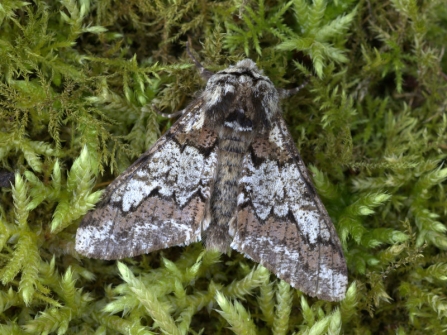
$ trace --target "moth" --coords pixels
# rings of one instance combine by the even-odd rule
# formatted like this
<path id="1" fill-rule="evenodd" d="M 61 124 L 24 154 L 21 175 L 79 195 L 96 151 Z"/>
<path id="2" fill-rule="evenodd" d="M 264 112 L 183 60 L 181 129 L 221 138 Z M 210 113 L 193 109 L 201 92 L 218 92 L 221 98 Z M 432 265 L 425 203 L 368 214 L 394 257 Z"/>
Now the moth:
<path id="1" fill-rule="evenodd" d="M 207 81 L 206 87 L 199 97 L 183 110 L 179 119 L 148 151 L 108 186 L 100 203 L 83 218 L 76 235 L 76 250 L 87 257 L 110 260 L 134 256 L 165 248 L 203 241 L 206 248 L 226 253 L 232 248 L 265 267 L 292 286 L 311 296 L 330 301 L 338 301 L 344 298 L 347 284 L 347 269 L 340 241 L 330 218 L 312 183 L 310 176 L 296 148 L 281 114 L 280 99 L 298 91 L 277 89 L 252 60 L 247 59 L 214 74 L 206 69 L 192 57 L 201 74 Z"/>

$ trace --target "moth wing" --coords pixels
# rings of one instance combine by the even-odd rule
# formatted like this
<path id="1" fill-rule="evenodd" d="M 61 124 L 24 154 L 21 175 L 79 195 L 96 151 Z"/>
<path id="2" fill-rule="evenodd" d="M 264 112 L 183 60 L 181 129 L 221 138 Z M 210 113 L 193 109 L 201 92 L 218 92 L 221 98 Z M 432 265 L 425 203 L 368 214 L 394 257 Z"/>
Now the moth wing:
<path id="1" fill-rule="evenodd" d="M 230 226 L 230 231 L 233 235 L 232 247 L 264 266 L 281 278 L 305 293 L 325 300 L 336 301 L 344 299 L 347 283 L 347 269 L 340 241 L 330 218 L 315 190 L 306 168 L 294 144 L 283 119 L 278 117 L 268 135 L 255 138 L 248 153 L 244 156 L 243 175 L 240 181 L 236 219 Z"/>
<path id="2" fill-rule="evenodd" d="M 83 219 L 77 231 L 76 240 L 76 250 L 85 256 L 103 259 L 116 259 L 134 256 L 172 246 L 189 244 L 201 239 L 201 230 L 206 228 L 210 193 L 217 160 L 216 147 L 217 138 L 213 131 L 203 126 L 204 114 L 199 103 L 190 108 L 153 147 L 144 154 L 131 166 L 108 186 L 102 200 L 93 211 L 89 212 Z"/>

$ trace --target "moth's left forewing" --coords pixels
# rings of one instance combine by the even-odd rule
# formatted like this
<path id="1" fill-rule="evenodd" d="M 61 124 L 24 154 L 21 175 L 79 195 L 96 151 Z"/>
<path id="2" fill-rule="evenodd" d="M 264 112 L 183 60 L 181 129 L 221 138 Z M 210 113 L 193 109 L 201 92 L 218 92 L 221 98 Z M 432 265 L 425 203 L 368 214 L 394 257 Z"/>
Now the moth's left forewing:
<path id="1" fill-rule="evenodd" d="M 293 286 L 312 296 L 327 300 L 336 301 L 344 298 L 347 282 L 347 271 L 340 241 L 327 211 L 316 193 L 307 170 L 296 149 L 283 119 L 279 115 L 273 122 L 269 132 L 266 136 L 258 135 L 254 140 L 249 151 L 244 158 L 243 176 L 240 181 L 237 214 L 237 218 L 230 228 L 233 238 L 232 247 L 260 263 Z"/>
<path id="2" fill-rule="evenodd" d="M 100 203 L 84 217 L 78 229 L 76 239 L 76 250 L 85 256 L 103 259 L 116 259 L 133 256 L 177 245 L 184 245 L 201 240 L 201 231 L 206 228 L 209 202 L 217 157 L 216 134 L 203 123 L 204 114 L 199 99 L 196 105 L 192 104 L 187 111 L 155 145 L 144 154 L 131 166 L 108 186 Z"/>

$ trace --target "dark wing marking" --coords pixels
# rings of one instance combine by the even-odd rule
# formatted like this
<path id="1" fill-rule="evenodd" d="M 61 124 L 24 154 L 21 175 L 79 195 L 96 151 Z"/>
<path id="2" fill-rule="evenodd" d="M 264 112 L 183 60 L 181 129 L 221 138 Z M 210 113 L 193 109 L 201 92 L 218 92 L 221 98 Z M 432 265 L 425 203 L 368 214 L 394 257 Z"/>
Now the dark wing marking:
<path id="1" fill-rule="evenodd" d="M 267 268 L 279 277 L 307 294 L 326 300 L 337 301 L 344 298 L 347 282 L 347 270 L 339 238 L 324 206 L 316 193 L 306 168 L 291 138 L 284 121 L 278 116 L 268 136 L 255 138 L 248 153 L 244 158 L 243 169 L 238 200 L 237 219 L 232 222 L 230 229 L 233 239 L 231 247 L 241 252 Z"/>
<path id="2" fill-rule="evenodd" d="M 204 112 L 199 100 L 194 107 L 194 104 L 149 151 L 144 154 L 121 175 L 108 186 L 102 200 L 95 209 L 84 217 L 78 229 L 76 237 L 76 251 L 89 257 L 105 259 L 116 259 L 133 256 L 177 245 L 184 245 L 201 240 L 201 232 L 209 223 L 209 201 L 217 158 L 217 138 L 215 133 L 204 125 Z"/>

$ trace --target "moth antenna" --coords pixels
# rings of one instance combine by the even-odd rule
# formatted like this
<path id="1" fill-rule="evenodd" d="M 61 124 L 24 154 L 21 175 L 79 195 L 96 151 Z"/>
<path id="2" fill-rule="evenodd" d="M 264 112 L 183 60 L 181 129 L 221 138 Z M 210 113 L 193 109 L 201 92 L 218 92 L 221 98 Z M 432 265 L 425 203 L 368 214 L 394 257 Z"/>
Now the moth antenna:
<path id="1" fill-rule="evenodd" d="M 211 71 L 204 68 L 200 62 L 196 60 L 194 56 L 192 54 L 189 47 L 189 39 L 186 43 L 186 50 L 190 58 L 191 58 L 199 72 L 200 76 L 207 81 L 214 73 Z"/>
<path id="2" fill-rule="evenodd" d="M 183 115 L 186 110 L 187 109 L 183 109 L 177 112 L 173 113 L 165 113 L 161 112 L 159 108 L 153 104 L 152 103 L 152 107 L 158 115 L 159 115 L 166 118 L 174 118 Z"/>
<path id="3" fill-rule="evenodd" d="M 297 93 L 308 84 L 309 80 L 305 80 L 301 85 L 295 88 L 291 89 L 278 89 L 278 92 L 281 99 L 290 97 L 291 96 Z"/>

